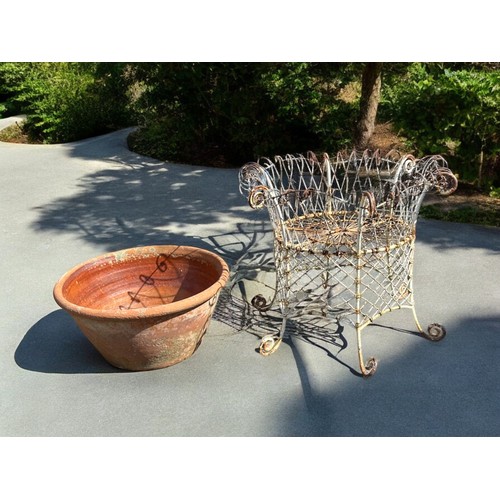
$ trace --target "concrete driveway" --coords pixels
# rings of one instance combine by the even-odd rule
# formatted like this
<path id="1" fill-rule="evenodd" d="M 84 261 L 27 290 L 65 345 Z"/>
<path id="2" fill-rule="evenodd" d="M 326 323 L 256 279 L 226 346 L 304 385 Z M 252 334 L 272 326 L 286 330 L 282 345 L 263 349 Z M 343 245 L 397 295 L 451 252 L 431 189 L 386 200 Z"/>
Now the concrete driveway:
<path id="1" fill-rule="evenodd" d="M 417 309 L 423 324 L 438 322 L 445 324 L 449 335 L 436 345 L 416 335 L 410 311 L 388 314 L 364 331 L 364 352 L 380 360 L 376 376 L 365 380 L 358 375 L 355 333 L 347 324 L 341 333 L 331 335 L 315 325 L 296 325 L 295 333 L 273 356 L 263 357 L 256 352 L 259 335 L 274 327 L 273 318 L 262 318 L 243 306 L 242 295 L 261 286 L 252 267 L 258 263 L 262 279 L 271 263 L 271 235 L 265 214 L 251 210 L 238 191 L 237 171 L 166 163 L 131 153 L 125 145 L 129 129 L 66 145 L 20 145 L 0 143 L 0 273 L 3 297 L 0 303 L 0 436 L 500 436 L 500 388 L 498 370 L 500 347 L 500 229 L 422 220 L 418 224 L 415 275 Z M 134 373 L 118 370 L 106 363 L 52 299 L 52 288 L 59 277 L 74 264 L 108 251 L 142 245 L 171 243 L 195 245 L 216 251 L 247 281 L 244 287 L 223 293 L 210 327 L 198 351 L 186 361 L 167 369 Z"/>

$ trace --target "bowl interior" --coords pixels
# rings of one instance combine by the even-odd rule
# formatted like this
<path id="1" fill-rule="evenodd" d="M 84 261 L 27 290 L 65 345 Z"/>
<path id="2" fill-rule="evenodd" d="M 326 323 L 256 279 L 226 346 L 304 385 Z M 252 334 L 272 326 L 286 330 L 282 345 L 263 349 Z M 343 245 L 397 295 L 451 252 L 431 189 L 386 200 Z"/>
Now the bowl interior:
<path id="1" fill-rule="evenodd" d="M 221 277 L 221 266 L 215 261 L 199 255 L 169 255 L 162 253 L 137 254 L 131 253 L 123 256 L 109 255 L 85 264 L 72 271 L 66 279 L 62 289 L 62 294 L 67 301 L 78 306 L 99 310 L 123 310 L 148 308 L 171 303 L 188 298 L 201 292 L 213 285 Z"/>

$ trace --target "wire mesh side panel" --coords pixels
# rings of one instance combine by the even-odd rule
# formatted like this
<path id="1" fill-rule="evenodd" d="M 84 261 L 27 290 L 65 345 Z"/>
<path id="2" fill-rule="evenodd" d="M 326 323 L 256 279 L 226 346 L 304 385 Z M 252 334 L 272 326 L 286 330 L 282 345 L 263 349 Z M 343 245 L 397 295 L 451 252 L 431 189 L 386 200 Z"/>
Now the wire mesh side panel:
<path id="1" fill-rule="evenodd" d="M 413 266 L 414 244 L 413 240 L 382 252 L 364 254 L 360 257 L 358 265 L 360 269 L 357 295 L 359 299 L 359 316 L 356 323 L 357 327 L 362 328 L 373 321 L 378 317 L 387 312 L 404 307 L 414 307 L 413 292 L 413 278 L 412 274 Z"/>
<path id="2" fill-rule="evenodd" d="M 299 252 L 285 248 L 278 243 L 275 248 L 275 257 L 277 276 L 277 299 L 285 316 L 290 317 L 308 313 L 308 307 L 314 307 L 322 316 L 331 315 L 337 318 L 346 318 L 359 327 L 364 327 L 383 313 L 403 307 L 413 307 L 413 287 L 412 280 L 414 241 L 410 241 L 384 251 L 363 253 L 359 256 L 353 253 L 333 255 L 319 253 Z M 358 312 L 360 317 L 355 317 Z"/>
<path id="3" fill-rule="evenodd" d="M 355 313 L 354 291 L 355 273 L 354 256 L 335 257 L 319 254 L 291 251 L 277 244 L 275 248 L 275 255 L 277 278 L 277 299 L 284 315 L 291 317 L 314 313 L 324 316 L 332 315 L 338 319 Z"/>

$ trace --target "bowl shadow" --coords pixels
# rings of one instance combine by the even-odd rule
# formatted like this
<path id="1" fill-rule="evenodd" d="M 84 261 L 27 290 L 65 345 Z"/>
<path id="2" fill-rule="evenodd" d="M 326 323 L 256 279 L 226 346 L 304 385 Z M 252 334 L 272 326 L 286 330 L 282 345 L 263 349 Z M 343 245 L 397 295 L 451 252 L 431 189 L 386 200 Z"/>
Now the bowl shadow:
<path id="1" fill-rule="evenodd" d="M 56 310 L 42 318 L 29 329 L 15 351 L 14 358 L 18 366 L 26 370 L 47 373 L 81 374 L 88 373 L 126 373 L 126 371 L 116 368 L 109 364 L 83 335 L 74 321 L 69 314 L 62 310 Z"/>

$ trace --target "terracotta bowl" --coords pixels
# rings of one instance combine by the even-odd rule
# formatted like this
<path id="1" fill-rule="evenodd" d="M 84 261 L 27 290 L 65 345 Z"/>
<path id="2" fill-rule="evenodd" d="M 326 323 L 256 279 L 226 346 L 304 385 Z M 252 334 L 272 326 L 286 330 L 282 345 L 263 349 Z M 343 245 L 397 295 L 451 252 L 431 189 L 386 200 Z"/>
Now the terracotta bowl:
<path id="1" fill-rule="evenodd" d="M 108 362 L 119 368 L 136 371 L 163 368 L 180 362 L 191 356 L 199 345 L 207 329 L 221 289 L 229 278 L 229 269 L 226 263 L 214 253 L 194 247 L 168 245 L 133 248 L 106 254 L 87 261 L 76 266 L 63 275 L 54 287 L 54 300 L 72 316 L 83 333 Z"/>

